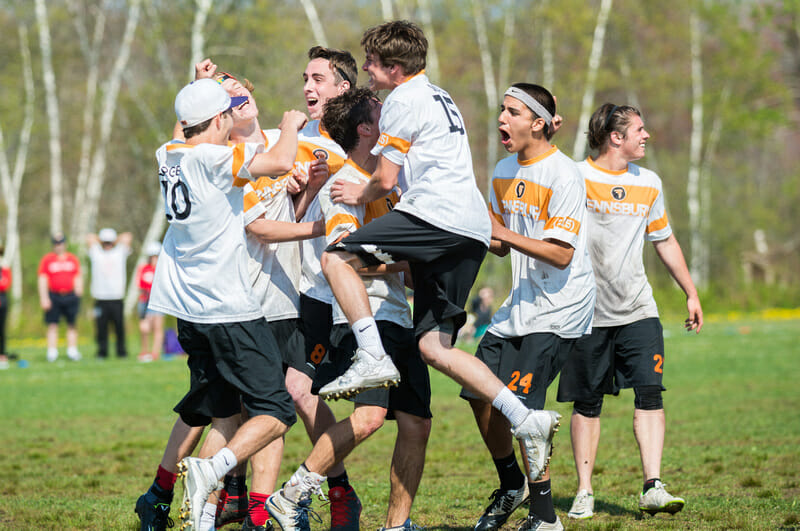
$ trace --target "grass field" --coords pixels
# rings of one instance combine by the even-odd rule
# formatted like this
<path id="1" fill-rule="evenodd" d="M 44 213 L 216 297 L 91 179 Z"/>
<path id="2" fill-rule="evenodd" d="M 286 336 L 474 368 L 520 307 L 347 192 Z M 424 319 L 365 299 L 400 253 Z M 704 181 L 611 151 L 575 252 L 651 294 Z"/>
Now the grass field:
<path id="1" fill-rule="evenodd" d="M 588 522 L 570 522 L 566 517 L 576 487 L 569 440 L 569 404 L 547 403 L 564 415 L 563 427 L 557 435 L 551 471 L 557 513 L 568 529 L 800 529 L 800 319 L 711 319 L 699 336 L 684 334 L 677 319 L 665 322 L 666 343 L 665 402 L 668 424 L 662 476 L 670 491 L 687 499 L 687 507 L 678 515 L 639 516 L 636 497 L 641 486 L 640 462 L 631 428 L 633 392 L 606 399 L 601 443 L 595 477 L 596 517 Z M 188 373 L 183 360 L 145 364 L 119 360 L 45 363 L 44 348 L 30 346 L 17 349 L 30 367 L 0 371 L 0 490 L 0 529 L 138 529 L 133 509 L 136 498 L 150 485 L 175 416 L 170 411 L 188 385 Z M 415 523 L 433 529 L 471 529 L 498 480 L 466 404 L 457 397 L 458 386 L 432 372 L 434 423 L 423 481 L 412 513 Z M 347 460 L 349 474 L 364 503 L 361 526 L 367 530 L 381 527 L 388 494 L 388 469 L 395 427 L 389 422 Z M 296 426 L 288 435 L 282 477 L 286 480 L 310 449 L 302 428 Z M 335 404 L 336 416 L 348 414 L 347 403 Z M 326 508 L 315 505 L 327 522 Z M 512 521 L 527 514 L 519 509 Z"/>

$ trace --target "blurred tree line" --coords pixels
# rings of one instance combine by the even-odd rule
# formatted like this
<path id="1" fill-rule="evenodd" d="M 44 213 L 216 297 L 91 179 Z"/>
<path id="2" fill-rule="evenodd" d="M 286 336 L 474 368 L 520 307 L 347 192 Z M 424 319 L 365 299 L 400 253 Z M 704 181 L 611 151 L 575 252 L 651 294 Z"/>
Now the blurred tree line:
<path id="1" fill-rule="evenodd" d="M 605 101 L 640 106 L 651 138 L 643 165 L 657 171 L 664 181 L 669 216 L 709 308 L 800 305 L 797 204 L 800 198 L 800 1 L 679 0 L 667 3 L 626 0 L 388 0 L 340 0 L 334 5 L 315 0 L 4 0 L 0 5 L 0 182 L 0 237 L 8 249 L 4 260 L 14 267 L 16 313 L 36 310 L 36 266 L 50 246 L 49 234 L 59 229 L 67 233 L 71 249 L 81 253 L 85 234 L 107 225 L 134 234 L 136 252 L 148 239 L 161 237 L 160 195 L 153 154 L 170 137 L 175 118 L 172 106 L 176 92 L 193 77 L 193 62 L 209 56 L 224 70 L 253 81 L 262 127 L 274 127 L 287 108 L 305 109 L 301 77 L 308 49 L 316 43 L 351 50 L 361 65 L 360 37 L 364 29 L 390 18 L 407 18 L 421 24 L 432 44 L 427 73 L 456 99 L 467 123 L 478 182 L 484 191 L 494 163 L 504 155 L 496 133 L 497 107 L 508 84 L 521 81 L 543 84 L 555 94 L 564 123 L 553 142 L 578 161 L 587 155 L 584 136 L 588 114 Z M 507 262 L 488 257 L 478 283 L 492 285 L 500 295 L 507 290 Z M 650 249 L 645 257 L 655 289 L 671 290 L 671 281 Z"/>

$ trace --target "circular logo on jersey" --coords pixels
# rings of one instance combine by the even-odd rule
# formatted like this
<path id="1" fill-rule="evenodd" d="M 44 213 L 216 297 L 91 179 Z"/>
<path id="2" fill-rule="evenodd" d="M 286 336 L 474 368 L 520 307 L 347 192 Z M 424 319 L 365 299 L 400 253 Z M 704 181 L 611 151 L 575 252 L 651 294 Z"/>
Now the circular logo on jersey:
<path id="1" fill-rule="evenodd" d="M 620 201 L 624 200 L 626 196 L 626 191 L 624 187 L 620 186 L 615 186 L 611 191 L 611 195 L 615 200 Z"/>
<path id="2" fill-rule="evenodd" d="M 517 185 L 515 189 L 516 197 L 520 198 L 524 195 L 525 189 L 525 183 L 521 180 Z"/>
<path id="3" fill-rule="evenodd" d="M 319 148 L 317 149 L 316 149 L 312 152 L 313 156 L 317 159 L 324 160 L 328 160 L 329 155 L 327 151 L 323 149 Z"/>

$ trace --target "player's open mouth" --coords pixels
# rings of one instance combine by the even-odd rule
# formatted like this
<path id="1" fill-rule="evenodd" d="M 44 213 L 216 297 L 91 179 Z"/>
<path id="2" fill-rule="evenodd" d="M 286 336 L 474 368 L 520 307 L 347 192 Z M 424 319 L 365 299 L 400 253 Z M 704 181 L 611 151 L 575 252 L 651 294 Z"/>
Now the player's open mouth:
<path id="1" fill-rule="evenodd" d="M 499 132 L 501 137 L 501 142 L 504 146 L 510 142 L 510 134 L 507 132 L 499 128 Z"/>
<path id="2" fill-rule="evenodd" d="M 310 107 L 314 107 L 318 102 L 318 100 L 316 99 L 307 99 L 307 106 Z"/>

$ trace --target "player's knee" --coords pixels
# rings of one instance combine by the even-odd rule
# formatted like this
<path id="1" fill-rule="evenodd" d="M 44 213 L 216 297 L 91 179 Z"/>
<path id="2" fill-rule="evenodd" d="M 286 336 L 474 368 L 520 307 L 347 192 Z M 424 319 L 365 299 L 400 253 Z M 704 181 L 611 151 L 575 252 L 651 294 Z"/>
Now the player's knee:
<path id="1" fill-rule="evenodd" d="M 365 406 L 356 408 L 350 418 L 353 424 L 353 429 L 358 438 L 359 433 L 364 438 L 368 437 L 383 426 L 387 411 L 386 409 L 376 406 Z"/>
<path id="2" fill-rule="evenodd" d="M 451 349 L 450 345 L 443 342 L 442 336 L 436 329 L 422 334 L 419 339 L 418 345 L 420 350 L 420 354 L 423 361 L 430 366 L 440 370 L 444 363 L 447 353 Z"/>
<path id="3" fill-rule="evenodd" d="M 645 386 L 634 388 L 635 398 L 634 404 L 636 409 L 645 410 L 658 410 L 663 409 L 662 391 L 660 386 Z"/>
<path id="4" fill-rule="evenodd" d="M 427 443 L 430 433 L 432 424 L 431 419 L 419 417 L 412 415 L 408 415 L 402 422 L 398 418 L 398 433 L 405 439 L 411 439 Z"/>
<path id="5" fill-rule="evenodd" d="M 576 401 L 573 405 L 573 413 L 576 413 L 588 418 L 598 418 L 601 414 L 603 402 L 603 398 L 601 397 L 595 400 L 585 401 Z"/>

